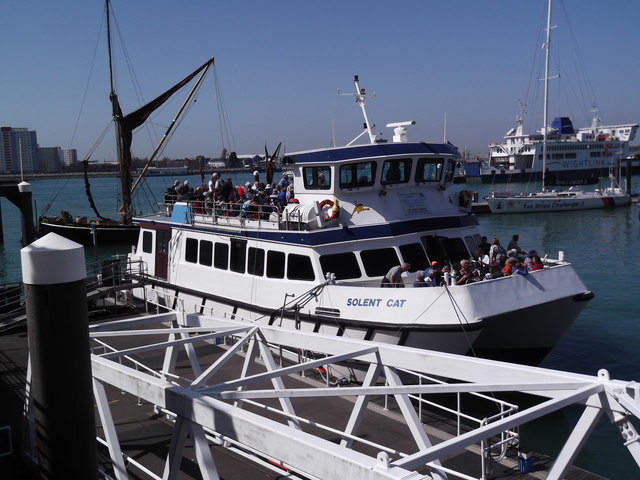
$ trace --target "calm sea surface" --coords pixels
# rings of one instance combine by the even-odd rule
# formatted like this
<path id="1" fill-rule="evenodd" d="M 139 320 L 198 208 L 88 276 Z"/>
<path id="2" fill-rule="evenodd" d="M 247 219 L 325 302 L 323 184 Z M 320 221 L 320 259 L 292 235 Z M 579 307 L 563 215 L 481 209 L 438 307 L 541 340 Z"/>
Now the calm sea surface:
<path id="1" fill-rule="evenodd" d="M 564 251 L 566 259 L 572 263 L 586 285 L 596 295 L 561 341 L 543 362 L 542 367 L 595 375 L 599 369 L 607 369 L 612 378 L 640 381 L 640 319 L 638 298 L 640 282 L 640 207 L 634 205 L 620 209 L 514 215 L 479 215 L 481 232 L 490 239 L 495 236 L 505 245 L 513 234 L 519 234 L 521 247 L 557 258 L 558 251 Z M 635 478 L 638 470 L 615 428 L 603 419 L 578 459 L 578 465 L 611 479 Z M 47 215 L 54 216 L 64 209 L 74 216 L 94 217 L 86 199 L 82 179 L 66 180 L 37 180 L 32 182 L 35 215 L 39 214 L 51 202 Z M 553 453 L 564 440 L 581 412 L 575 409 L 549 416 L 521 433 L 523 445 L 536 451 Z M 1 197 L 4 245 L 0 245 L 0 283 L 21 280 L 20 261 L 20 226 L 17 208 Z M 98 208 L 103 216 L 116 218 L 116 178 L 91 179 L 91 188 Z M 161 201 L 163 193 L 173 182 L 173 177 L 149 177 L 143 196 L 152 201 Z M 114 253 L 126 253 L 130 248 L 124 247 L 117 251 L 112 248 L 86 249 L 87 264 L 97 258 L 107 258 Z M 468 188 L 483 195 L 490 186 L 469 184 L 455 188 Z M 232 176 L 235 183 L 253 180 L 250 173 Z M 200 181 L 199 176 L 180 177 L 196 186 Z M 510 192 L 527 189 L 526 184 L 509 185 Z M 539 433 L 550 425 L 554 428 L 552 437 Z M 640 178 L 634 176 L 632 190 L 637 193 Z M 529 191 L 534 191 L 536 186 L 528 186 Z M 504 184 L 494 189 L 504 190 Z"/>

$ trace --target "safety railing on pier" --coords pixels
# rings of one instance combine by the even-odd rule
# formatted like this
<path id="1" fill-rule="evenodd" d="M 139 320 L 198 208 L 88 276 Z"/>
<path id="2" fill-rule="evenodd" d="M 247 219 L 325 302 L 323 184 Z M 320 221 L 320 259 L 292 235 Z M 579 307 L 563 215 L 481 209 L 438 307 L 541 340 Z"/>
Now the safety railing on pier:
<path id="1" fill-rule="evenodd" d="M 117 255 L 110 259 L 96 261 L 86 265 L 87 276 L 86 283 L 87 299 L 90 305 L 89 312 L 90 318 L 105 314 L 108 310 L 111 315 L 118 312 L 127 313 L 133 301 L 132 290 L 143 285 L 147 277 L 146 263 L 139 261 L 132 261 L 125 256 Z M 22 282 L 14 282 L 0 285 L 0 334 L 24 325 L 27 319 L 26 314 L 24 290 Z"/>
<path id="2" fill-rule="evenodd" d="M 172 467 L 164 476 L 179 476 L 180 456 L 191 436 L 195 438 L 198 466 L 212 478 L 219 478 L 210 447 L 230 450 L 291 478 L 348 478 L 352 479 L 441 478 L 472 480 L 495 478 L 500 472 L 527 472 L 520 447 L 519 426 L 572 405 L 585 410 L 554 461 L 537 472 L 546 478 L 570 478 L 570 467 L 596 422 L 605 414 L 622 433 L 621 445 L 635 455 L 638 436 L 631 422 L 638 419 L 640 393 L 636 383 L 611 380 L 603 369 L 595 377 L 447 354 L 267 326 L 235 316 L 234 321 L 175 311 L 165 311 L 159 314 L 91 325 L 93 377 L 104 393 L 99 400 L 102 426 L 112 434 L 99 440 L 108 447 L 115 470 L 124 471 L 136 463 L 136 470 L 152 469 L 151 463 L 145 464 L 141 452 L 118 440 L 119 429 L 129 436 L 131 411 L 118 420 L 109 411 L 113 404 L 121 404 L 123 392 L 129 392 L 140 407 L 174 421 L 172 434 L 167 462 L 158 462 L 154 451 L 153 464 Z M 356 383 L 331 381 L 342 366 L 360 369 L 363 379 Z M 535 396 L 519 406 L 494 398 L 509 392 Z M 436 416 L 454 418 L 454 429 L 441 433 Z M 161 469 L 151 473 L 150 478 L 163 478 Z M 480 452 L 477 464 L 468 455 Z M 105 393 L 110 386 L 114 401 Z"/>

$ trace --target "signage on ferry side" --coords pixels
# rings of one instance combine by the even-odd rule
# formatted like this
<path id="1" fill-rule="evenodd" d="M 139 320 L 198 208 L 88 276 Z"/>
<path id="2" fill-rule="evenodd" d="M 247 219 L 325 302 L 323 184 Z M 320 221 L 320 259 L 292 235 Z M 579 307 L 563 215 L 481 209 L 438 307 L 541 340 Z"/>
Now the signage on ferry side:
<path id="1" fill-rule="evenodd" d="M 347 299 L 347 306 L 364 307 L 378 307 L 382 306 L 391 307 L 403 307 L 407 299 L 394 299 L 392 298 L 387 300 L 383 304 L 383 298 L 364 298 L 354 297 Z"/>

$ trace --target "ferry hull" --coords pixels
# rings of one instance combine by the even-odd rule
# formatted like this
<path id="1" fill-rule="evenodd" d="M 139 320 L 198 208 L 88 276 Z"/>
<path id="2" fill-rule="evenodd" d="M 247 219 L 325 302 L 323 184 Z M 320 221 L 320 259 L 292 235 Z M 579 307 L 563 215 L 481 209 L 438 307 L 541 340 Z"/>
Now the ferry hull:
<path id="1" fill-rule="evenodd" d="M 80 244 L 86 246 L 94 246 L 94 241 L 99 245 L 110 245 L 123 244 L 133 245 L 137 242 L 140 229 L 138 225 L 124 225 L 120 224 L 96 226 L 92 227 L 90 224 L 84 225 L 65 225 L 53 223 L 41 220 L 39 224 L 39 235 L 43 236 L 49 233 L 55 233 Z"/>
<path id="2" fill-rule="evenodd" d="M 395 345 L 407 346 L 450 353 L 467 354 L 486 323 L 481 320 L 463 324 L 413 322 L 406 324 L 332 316 L 330 307 L 310 310 L 287 311 L 283 312 L 277 308 L 259 307 L 266 304 L 259 301 L 254 304 L 249 304 L 236 299 L 196 291 L 165 284 L 156 284 L 152 295 L 158 298 L 159 305 L 172 309 L 178 306 L 189 312 L 195 311 L 209 315 L 261 323 L 266 325 L 307 332 L 373 341 Z M 326 312 L 321 315 L 316 312 Z"/>
<path id="3" fill-rule="evenodd" d="M 565 298 L 545 304 L 534 305 L 527 308 L 491 317 L 486 319 L 486 325 L 474 344 L 474 354 L 480 357 L 497 360 L 510 361 L 530 365 L 538 365 L 562 337 L 593 296 L 590 291 L 570 298 Z M 528 325 L 532 327 L 523 329 L 523 325 Z"/>
<path id="4" fill-rule="evenodd" d="M 593 295 L 583 284 L 572 267 L 567 264 L 556 264 L 525 276 L 518 275 L 461 286 L 392 289 L 368 287 L 365 292 L 364 286 L 328 285 L 314 295 L 314 300 L 307 307 L 283 311 L 276 303 L 282 292 L 265 284 L 257 287 L 254 292 L 245 291 L 246 297 L 239 296 L 237 288 L 226 289 L 230 285 L 209 280 L 206 292 L 194 286 L 204 284 L 205 280 L 194 282 L 195 273 L 176 279 L 175 283 L 155 282 L 153 294 L 164 307 L 228 318 L 240 319 L 290 329 L 460 354 L 475 354 L 482 357 L 512 361 L 527 364 L 538 364 L 566 332 Z M 289 290 L 297 299 L 304 294 L 295 290 L 290 285 Z M 192 290 L 177 285 L 193 284 Z"/>

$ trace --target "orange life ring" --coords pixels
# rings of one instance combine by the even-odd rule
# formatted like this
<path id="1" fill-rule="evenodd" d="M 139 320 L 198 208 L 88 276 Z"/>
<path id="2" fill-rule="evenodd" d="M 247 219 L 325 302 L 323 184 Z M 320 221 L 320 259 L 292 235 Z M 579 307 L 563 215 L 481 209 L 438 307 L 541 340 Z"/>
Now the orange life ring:
<path id="1" fill-rule="evenodd" d="M 322 200 L 319 204 L 319 209 L 321 213 L 322 211 L 323 213 L 324 207 L 329 207 L 327 215 L 324 215 L 324 220 L 327 221 L 333 220 L 335 217 L 335 212 L 333 208 L 334 204 L 333 200 L 328 199 L 324 199 L 326 200 Z"/>

